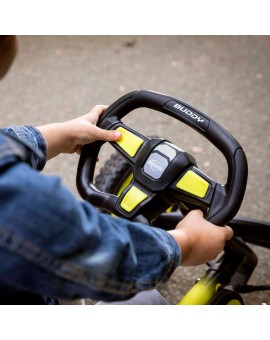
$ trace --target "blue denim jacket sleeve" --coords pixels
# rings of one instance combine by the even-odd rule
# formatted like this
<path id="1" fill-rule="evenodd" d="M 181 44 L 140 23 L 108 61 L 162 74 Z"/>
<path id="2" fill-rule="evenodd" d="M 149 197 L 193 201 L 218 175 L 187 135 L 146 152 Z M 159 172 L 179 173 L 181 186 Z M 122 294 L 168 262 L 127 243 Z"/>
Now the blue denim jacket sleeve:
<path id="1" fill-rule="evenodd" d="M 11 127 L 6 127 L 3 131 L 29 145 L 32 149 L 40 152 L 44 157 L 40 157 L 34 152 L 30 152 L 31 166 L 36 169 L 42 171 L 46 163 L 47 153 L 47 147 L 46 142 L 43 136 L 38 129 L 31 126 L 15 126 Z"/>
<path id="2" fill-rule="evenodd" d="M 149 289 L 162 282 L 167 280 L 180 262 L 180 250 L 174 239 L 166 232 L 158 228 L 152 228 L 139 223 L 133 223 L 123 219 L 100 213 L 96 208 L 86 202 L 76 199 L 70 191 L 64 187 L 58 177 L 43 175 L 25 163 L 15 161 L 2 171 L 0 179 L 0 282 L 17 290 L 24 290 L 55 298 L 73 299 L 82 297 L 86 297 L 96 300 L 119 300 L 128 298 L 139 291 Z M 27 128 L 29 142 L 41 150 L 47 147 L 37 130 Z M 19 135 L 20 128 L 13 129 Z M 25 136 L 24 126 L 21 133 Z M 38 159 L 32 163 L 38 165 Z"/>

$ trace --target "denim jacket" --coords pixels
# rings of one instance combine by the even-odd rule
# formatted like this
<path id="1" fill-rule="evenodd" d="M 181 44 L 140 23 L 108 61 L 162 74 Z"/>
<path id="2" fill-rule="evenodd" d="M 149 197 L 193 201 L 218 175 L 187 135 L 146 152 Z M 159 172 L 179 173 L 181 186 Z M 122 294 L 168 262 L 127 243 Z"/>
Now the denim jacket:
<path id="1" fill-rule="evenodd" d="M 47 147 L 44 138 L 38 130 L 30 126 L 5 128 L 0 135 L 0 290 L 6 288 L 12 291 L 24 291 L 49 297 L 55 299 L 65 299 L 88 298 L 96 300 L 123 300 L 133 296 L 136 292 L 149 289 L 167 280 L 180 262 L 180 250 L 174 239 L 165 231 L 101 213 L 89 203 L 78 199 L 63 185 L 58 177 L 40 174 L 46 162 Z M 14 137 L 28 144 L 25 160 L 17 149 L 21 142 L 14 141 Z"/>

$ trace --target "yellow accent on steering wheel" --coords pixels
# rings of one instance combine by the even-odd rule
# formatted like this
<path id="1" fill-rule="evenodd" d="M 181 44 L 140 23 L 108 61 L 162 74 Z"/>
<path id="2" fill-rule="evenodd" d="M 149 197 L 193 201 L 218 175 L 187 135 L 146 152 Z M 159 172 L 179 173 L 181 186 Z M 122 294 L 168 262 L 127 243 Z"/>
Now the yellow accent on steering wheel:
<path id="1" fill-rule="evenodd" d="M 133 211 L 138 205 L 148 197 L 146 193 L 145 193 L 135 186 L 132 186 L 125 195 L 120 204 L 121 208 L 126 211 L 129 212 Z"/>
<path id="2" fill-rule="evenodd" d="M 191 194 L 201 198 L 204 198 L 207 192 L 209 185 L 209 183 L 193 171 L 189 170 L 185 174 L 176 185 L 176 187 Z"/>
<path id="3" fill-rule="evenodd" d="M 134 157 L 136 154 L 138 150 L 143 143 L 143 139 L 142 139 L 133 133 L 122 127 L 118 127 L 116 130 L 116 131 L 120 131 L 122 134 L 121 138 L 117 141 L 116 142 L 130 157 Z"/>

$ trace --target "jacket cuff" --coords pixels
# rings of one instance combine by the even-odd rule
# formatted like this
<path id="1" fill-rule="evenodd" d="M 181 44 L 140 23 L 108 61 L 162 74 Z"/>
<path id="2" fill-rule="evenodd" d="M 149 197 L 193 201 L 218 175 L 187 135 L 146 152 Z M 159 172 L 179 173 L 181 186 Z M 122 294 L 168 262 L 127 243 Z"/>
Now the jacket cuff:
<path id="1" fill-rule="evenodd" d="M 30 147 L 30 154 L 31 166 L 36 169 L 40 171 L 45 167 L 47 156 L 47 145 L 45 140 L 43 136 L 40 131 L 32 126 L 12 126 L 3 130 L 6 132 L 14 136 L 19 139 Z M 40 151 L 42 156 L 40 156 Z M 37 152 L 34 151 L 39 151 Z"/>
<path id="2" fill-rule="evenodd" d="M 179 265 L 181 261 L 181 250 L 179 246 L 173 237 L 167 232 L 163 230 L 158 228 L 152 227 L 152 228 L 155 232 L 159 234 L 160 238 L 163 240 L 165 247 L 167 251 L 167 257 L 168 265 L 164 274 L 164 277 L 163 282 L 166 282 L 170 277 L 175 270 Z"/>

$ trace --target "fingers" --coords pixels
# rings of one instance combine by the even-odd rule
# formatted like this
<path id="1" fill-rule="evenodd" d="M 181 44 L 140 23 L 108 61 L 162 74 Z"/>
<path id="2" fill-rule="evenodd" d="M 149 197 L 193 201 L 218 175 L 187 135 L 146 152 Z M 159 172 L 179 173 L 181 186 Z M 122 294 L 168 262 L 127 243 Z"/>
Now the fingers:
<path id="1" fill-rule="evenodd" d="M 121 133 L 120 131 L 110 130 L 106 130 L 99 128 L 95 126 L 92 133 L 92 137 L 93 141 L 96 140 L 101 140 L 110 142 L 111 141 L 116 141 L 120 139 L 121 137 Z"/>
<path id="2" fill-rule="evenodd" d="M 203 218 L 203 216 L 204 216 L 202 211 L 198 209 L 194 210 L 191 210 L 189 213 L 189 215 L 195 218 Z"/>
<path id="3" fill-rule="evenodd" d="M 90 112 L 91 113 L 94 115 L 98 116 L 98 117 L 109 107 L 105 105 L 95 105 Z"/>
<path id="4" fill-rule="evenodd" d="M 224 229 L 225 238 L 226 240 L 230 240 L 232 238 L 234 233 L 231 227 L 227 226 L 226 226 L 222 229 Z"/>
<path id="5" fill-rule="evenodd" d="M 200 223 L 200 220 L 203 220 L 205 224 L 206 223 L 212 224 L 214 226 L 219 228 L 218 230 L 224 234 L 225 240 L 230 240 L 233 236 L 234 233 L 231 227 L 227 226 L 216 226 L 211 223 L 211 222 L 205 220 L 204 219 L 202 210 L 197 209 L 197 210 L 191 210 L 187 216 L 192 219 L 194 219 L 194 222 Z"/>
<path id="6" fill-rule="evenodd" d="M 80 128 L 81 130 L 79 134 L 79 138 L 76 139 L 79 140 L 78 145 L 88 144 L 99 140 L 111 142 L 116 141 L 120 139 L 122 134 L 118 131 L 109 130 L 105 130 L 98 127 L 96 125 L 102 113 L 109 107 L 105 105 L 95 105 L 88 114 L 87 114 L 78 118 L 81 122 L 86 121 L 91 124 L 87 125 L 80 124 Z M 84 130 L 82 132 L 82 125 Z M 77 151 L 80 152 L 79 148 Z"/>
<path id="7" fill-rule="evenodd" d="M 184 218 L 184 219 L 189 221 L 189 223 L 198 224 L 208 222 L 204 219 L 204 215 L 202 211 L 198 209 L 194 210 L 191 210 Z"/>
<path id="8" fill-rule="evenodd" d="M 104 111 L 109 107 L 105 105 L 95 105 L 91 110 L 89 113 L 84 116 L 89 122 L 95 125 L 96 125 L 99 119 L 99 118 Z"/>

